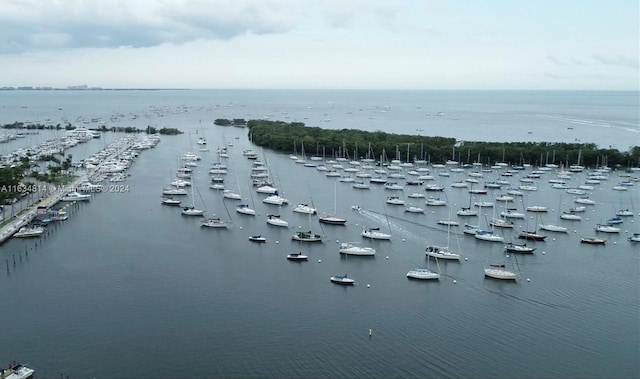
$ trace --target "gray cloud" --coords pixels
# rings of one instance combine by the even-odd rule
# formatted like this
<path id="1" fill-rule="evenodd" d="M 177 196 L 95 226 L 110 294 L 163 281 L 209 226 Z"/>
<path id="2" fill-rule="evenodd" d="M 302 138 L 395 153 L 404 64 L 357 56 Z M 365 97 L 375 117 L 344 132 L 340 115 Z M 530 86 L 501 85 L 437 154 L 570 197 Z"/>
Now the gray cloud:
<path id="1" fill-rule="evenodd" d="M 4 0 L 3 10 L 0 14 L 0 53 L 18 53 L 35 49 L 48 49 L 94 47 L 148 47 L 168 43 L 179 44 L 202 39 L 230 39 L 247 33 L 260 34 L 284 33 L 295 26 L 294 17 L 287 7 L 287 0 L 138 0 L 134 1 L 110 0 Z"/>
<path id="2" fill-rule="evenodd" d="M 619 55 L 615 56 L 593 55 L 592 58 L 599 63 L 604 65 L 611 66 L 618 66 L 627 67 L 633 69 L 638 69 L 640 66 L 638 59 L 635 59 Z"/>
<path id="3" fill-rule="evenodd" d="M 564 61 L 563 63 L 558 57 L 552 55 L 548 55 L 547 54 L 546 59 L 554 64 L 559 65 L 564 65 Z"/>

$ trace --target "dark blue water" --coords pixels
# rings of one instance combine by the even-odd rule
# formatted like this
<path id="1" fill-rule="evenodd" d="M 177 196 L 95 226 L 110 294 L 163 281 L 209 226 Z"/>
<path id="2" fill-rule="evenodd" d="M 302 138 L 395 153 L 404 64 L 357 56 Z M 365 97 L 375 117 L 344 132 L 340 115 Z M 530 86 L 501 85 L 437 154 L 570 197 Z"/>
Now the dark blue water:
<path id="1" fill-rule="evenodd" d="M 195 149 L 189 134 L 165 138 L 157 147 L 143 152 L 130 170 L 129 193 L 100 193 L 88 204 L 74 206 L 70 219 L 51 228 L 46 236 L 36 241 L 12 240 L 0 247 L 0 294 L 5 302 L 0 357 L 30 363 L 41 377 L 134 377 L 506 377 L 635 377 L 639 371 L 640 303 L 640 247 L 625 240 L 630 233 L 640 231 L 637 210 L 640 193 L 637 184 L 625 193 L 610 188 L 620 180 L 615 172 L 589 196 L 596 201 L 577 223 L 557 221 L 557 210 L 573 206 L 573 196 L 547 185 L 552 173 L 538 180 L 538 189 L 513 206 L 544 205 L 550 209 L 544 220 L 572 227 L 569 234 L 550 234 L 533 255 L 504 258 L 501 245 L 479 241 L 435 223 L 469 203 L 468 192 L 450 187 L 451 182 L 464 178 L 461 173 L 437 180 L 446 187 L 448 207 L 428 208 L 425 214 L 407 214 L 383 203 L 389 192 L 377 187 L 369 191 L 359 191 L 291 161 L 287 156 L 259 150 L 261 158 L 268 163 L 282 193 L 292 204 L 281 208 L 263 204 L 247 180 L 251 163 L 240 154 L 251 146 L 244 129 L 193 124 L 187 127 L 207 137 L 210 149 L 197 169 L 195 181 L 207 210 L 233 223 L 228 230 L 202 229 L 196 219 L 181 216 L 178 209 L 160 206 L 160 193 L 183 152 Z M 241 216 L 233 211 L 234 203 L 209 188 L 208 164 L 216 160 L 215 147 L 232 142 L 227 179 L 258 212 L 256 217 Z M 439 282 L 408 281 L 406 271 L 428 265 L 423 252 L 426 245 L 448 243 L 467 259 L 459 263 L 429 263 L 444 275 Z M 378 250 L 375 258 L 339 257 L 337 241 L 361 241 L 362 225 L 375 226 L 392 233 L 392 241 L 369 243 Z M 636 217 L 625 219 L 621 235 L 606 235 L 607 246 L 580 245 L 580 237 L 595 234 L 593 227 L 622 208 L 635 208 Z M 313 218 L 290 211 L 295 204 L 312 202 L 320 211 L 333 211 L 335 198 L 337 212 L 349 219 L 346 226 L 322 226 Z M 486 264 L 505 261 L 521 276 L 516 284 L 484 279 Z M 301 245 L 291 241 L 292 231 L 309 229 L 327 236 L 322 244 Z M 265 223 L 267 213 L 278 213 L 290 223 L 290 230 L 273 227 Z M 349 289 L 329 283 L 329 276 L 345 273 L 357 281 Z M 307 263 L 287 262 L 286 253 L 299 250 L 311 256 Z M 101 148 L 106 142 L 96 139 L 75 153 L 79 156 Z M 268 238 L 267 244 L 253 244 L 246 238 L 259 232 Z M 537 221 L 529 212 L 527 220 L 519 220 L 516 232 Z M 576 174 L 570 184 L 583 184 L 585 174 Z M 350 205 L 360 205 L 366 212 L 352 213 Z M 495 179 L 496 173 L 486 174 L 485 179 Z"/>

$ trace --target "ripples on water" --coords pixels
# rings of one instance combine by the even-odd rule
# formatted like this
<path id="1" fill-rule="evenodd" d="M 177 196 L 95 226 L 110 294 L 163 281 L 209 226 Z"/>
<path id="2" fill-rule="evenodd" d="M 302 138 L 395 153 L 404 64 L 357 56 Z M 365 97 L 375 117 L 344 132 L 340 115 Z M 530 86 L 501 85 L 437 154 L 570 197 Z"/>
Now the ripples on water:
<path id="1" fill-rule="evenodd" d="M 179 210 L 160 206 L 160 193 L 180 155 L 189 149 L 189 135 L 165 137 L 157 148 L 143 152 L 131 170 L 127 194 L 100 194 L 37 242 L 11 240 L 0 249 L 2 262 L 19 253 L 24 259 L 0 274 L 0 295 L 9 302 L 11 311 L 2 313 L 5 326 L 0 356 L 29 362 L 41 377 L 105 377 L 289 377 L 326 378 L 345 377 L 635 377 L 638 371 L 638 308 L 639 248 L 626 242 L 626 234 L 610 237 L 606 247 L 580 245 L 579 236 L 593 234 L 592 225 L 620 207 L 638 207 L 636 193 L 618 194 L 610 190 L 613 178 L 591 195 L 598 204 L 587 212 L 588 220 L 570 224 L 578 233 L 556 234 L 541 243 L 529 242 L 537 248 L 535 255 L 513 257 L 508 262 L 517 266 L 523 278 L 516 284 L 483 279 L 484 265 L 504 259 L 501 245 L 478 241 L 452 228 L 448 244 L 469 260 L 459 262 L 429 262 L 430 269 L 439 269 L 444 277 L 438 282 L 409 281 L 405 277 L 407 270 L 426 266 L 425 245 L 447 243 L 447 228 L 435 223 L 470 201 L 466 190 L 453 191 L 448 185 L 458 177 L 438 178 L 446 188 L 448 207 L 426 207 L 426 214 L 405 214 L 402 209 L 383 205 L 389 191 L 376 187 L 365 193 L 338 182 L 337 202 L 339 213 L 349 219 L 346 227 L 321 226 L 316 219 L 290 212 L 295 204 L 312 200 L 320 212 L 334 207 L 334 183 L 313 169 L 296 165 L 285 155 L 261 152 L 278 176 L 278 185 L 292 204 L 278 209 L 264 204 L 247 182 L 250 164 L 240 153 L 250 146 L 244 129 L 199 126 L 198 132 L 208 137 L 210 150 L 197 168 L 196 181 L 208 210 L 224 216 L 226 203 L 233 224 L 228 231 L 200 228 L 196 219 L 179 216 Z M 236 183 L 246 201 L 254 203 L 258 217 L 241 217 L 233 211 L 233 204 L 208 187 L 208 164 L 215 160 L 214 147 L 234 141 L 227 180 Z M 566 208 L 573 205 L 572 197 L 545 187 L 546 177 L 540 180 L 538 192 L 528 195 L 527 203 Z M 378 250 L 376 258 L 339 257 L 337 241 L 360 241 Z M 328 236 L 323 244 L 302 245 L 291 242 L 292 231 L 309 227 Z M 392 241 L 365 241 L 359 236 L 364 224 L 391 231 Z M 265 218 L 276 209 L 290 223 L 291 229 L 267 227 Z M 357 281 L 351 289 L 331 284 L 328 277 L 346 272 Z M 311 256 L 307 263 L 287 262 L 284 255 L 299 249 Z M 76 158 L 96 150 L 105 142 L 96 140 L 71 152 Z M 257 231 L 269 238 L 267 244 L 251 244 L 246 238 Z M 631 231 L 638 226 L 636 217 L 623 225 Z M 351 205 L 361 205 L 362 213 L 351 212 Z M 519 226 L 536 221 L 528 216 Z"/>

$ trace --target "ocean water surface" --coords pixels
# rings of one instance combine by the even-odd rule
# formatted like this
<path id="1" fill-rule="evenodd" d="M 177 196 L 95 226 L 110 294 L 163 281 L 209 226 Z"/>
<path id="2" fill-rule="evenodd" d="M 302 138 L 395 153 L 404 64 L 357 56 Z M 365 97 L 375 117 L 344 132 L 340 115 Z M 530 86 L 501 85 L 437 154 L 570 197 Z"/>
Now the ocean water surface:
<path id="1" fill-rule="evenodd" d="M 534 183 L 539 187 L 508 205 L 521 210 L 530 205 L 548 206 L 547 214 L 526 213 L 513 232 L 503 232 L 506 241 L 544 221 L 570 227 L 569 233 L 549 233 L 545 242 L 526 242 L 537 249 L 534 254 L 504 256 L 503 245 L 480 241 L 463 234 L 460 227 L 447 228 L 436 221 L 450 219 L 484 225 L 505 207 L 498 202 L 467 221 L 455 215 L 456 210 L 476 201 L 492 201 L 499 190 L 474 196 L 450 185 L 467 177 L 462 172 L 440 177 L 438 168 L 430 171 L 446 191 L 434 194 L 407 186 L 398 194 L 409 203 L 426 208 L 425 214 L 411 214 L 384 203 L 391 192 L 373 184 L 371 190 L 358 190 L 311 167 L 295 164 L 287 155 L 260 149 L 249 142 L 246 129 L 214 126 L 214 118 L 268 118 L 330 128 L 353 128 L 448 136 L 464 140 L 511 141 L 531 140 L 570 141 L 575 139 L 625 148 L 638 134 L 637 93 L 565 92 L 501 92 L 221 91 L 153 91 L 51 92 L 0 92 L 3 106 L 0 123 L 29 120 L 56 123 L 63 119 L 87 126 L 99 125 L 176 127 L 187 132 L 179 136 L 165 136 L 157 147 L 142 152 L 130 170 L 125 192 L 96 194 L 89 203 L 72 206 L 69 220 L 53 225 L 40 240 L 11 240 L 0 246 L 0 295 L 5 301 L 0 357 L 29 363 L 39 377 L 154 377 L 299 378 L 455 377 L 550 378 L 636 377 L 640 369 L 640 246 L 626 240 L 634 232 L 640 232 L 638 181 L 625 192 L 611 189 L 622 179 L 615 171 L 588 196 L 595 201 L 578 223 L 558 219 L 560 212 L 574 206 L 575 196 L 549 186 L 556 172 L 548 172 Z M 226 231 L 199 227 L 198 219 L 181 216 L 179 209 L 160 205 L 160 192 L 170 181 L 184 151 L 196 151 L 195 136 L 207 137 L 209 150 L 202 155 L 193 179 L 198 195 L 186 199 L 231 223 Z M 215 151 L 218 146 L 229 146 L 225 184 L 239 193 L 258 212 L 254 218 L 234 211 L 235 203 L 210 188 L 210 163 L 220 161 Z M 256 149 L 288 206 L 265 205 L 248 178 L 253 163 L 242 155 L 243 149 Z M 606 246 L 580 244 L 580 237 L 595 235 L 594 226 L 628 207 L 635 215 L 624 219 L 620 234 L 606 234 Z M 314 204 L 320 213 L 334 211 L 348 219 L 345 226 L 321 225 L 315 217 L 291 212 L 296 203 Z M 483 269 L 493 263 L 505 263 L 520 275 L 516 283 L 484 279 Z M 460 262 L 426 261 L 425 246 L 448 245 L 465 258 Z M 361 242 L 378 250 L 375 257 L 340 257 L 337 242 Z M 70 150 L 75 160 L 89 156 L 121 135 L 110 133 Z M 0 145 L 1 153 L 59 135 L 63 132 L 46 131 Z M 426 266 L 443 274 L 436 282 L 408 281 L 406 271 Z M 326 236 L 321 244 L 300 244 L 290 239 L 296 230 L 311 230 Z M 365 226 L 391 233 L 392 241 L 366 241 L 359 235 Z M 420 192 L 447 200 L 447 207 L 430 207 L 406 194 Z M 351 288 L 330 284 L 329 277 L 346 273 L 357 281 Z M 278 214 L 290 223 L 289 229 L 266 225 L 266 214 Z M 300 250 L 311 257 L 303 263 L 286 261 L 285 255 Z M 575 187 L 586 180 L 586 172 L 573 174 L 568 183 Z M 251 243 L 247 237 L 258 232 L 267 238 L 266 244 Z M 500 178 L 500 171 L 485 172 L 479 183 Z M 514 187 L 527 172 L 507 178 Z M 359 205 L 364 211 L 355 213 L 350 206 Z"/>

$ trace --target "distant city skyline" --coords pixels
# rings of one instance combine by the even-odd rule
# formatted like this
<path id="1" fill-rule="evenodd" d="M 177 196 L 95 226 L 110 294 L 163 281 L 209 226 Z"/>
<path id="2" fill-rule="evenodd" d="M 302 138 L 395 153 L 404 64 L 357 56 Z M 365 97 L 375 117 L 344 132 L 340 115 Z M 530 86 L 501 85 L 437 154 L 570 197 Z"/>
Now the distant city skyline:
<path id="1" fill-rule="evenodd" d="M 313 0 L 288 1 L 284 0 L 149 0 L 130 2 L 106 0 L 6 0 L 0 13 L 0 58 L 4 62 L 0 74 L 0 87 L 39 87 L 62 88 L 82 83 L 98 88 L 345 89 L 469 89 L 640 90 L 640 5 L 638 1 L 578 0 L 522 2 L 487 1 Z"/>

